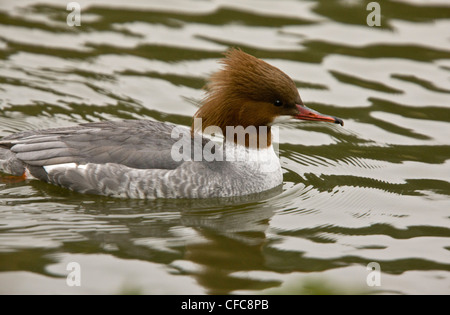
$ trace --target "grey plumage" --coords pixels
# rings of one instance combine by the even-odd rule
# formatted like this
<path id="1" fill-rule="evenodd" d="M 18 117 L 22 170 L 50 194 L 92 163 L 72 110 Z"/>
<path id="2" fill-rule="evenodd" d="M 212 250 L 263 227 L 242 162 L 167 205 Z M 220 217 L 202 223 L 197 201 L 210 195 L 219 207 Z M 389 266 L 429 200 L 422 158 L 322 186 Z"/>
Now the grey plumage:
<path id="1" fill-rule="evenodd" d="M 194 198 L 221 197 L 245 195 L 273 188 L 275 183 L 281 184 L 281 171 L 275 171 L 273 180 L 266 181 L 265 174 L 260 174 L 258 170 L 238 162 L 193 160 L 194 146 L 203 148 L 209 141 L 201 137 L 199 142 L 190 141 L 190 129 L 167 123 L 148 121 L 127 120 L 127 121 L 88 123 L 72 127 L 23 132 L 8 136 L 0 140 L 0 170 L 15 175 L 22 175 L 26 170 L 34 177 L 78 192 L 111 196 L 135 198 Z M 179 161 L 172 158 L 171 153 L 173 146 L 180 138 L 172 138 L 172 130 L 177 127 L 182 139 L 189 139 L 190 155 Z M 73 163 L 73 167 L 57 166 L 65 163 Z"/>
<path id="2" fill-rule="evenodd" d="M 21 160 L 17 159 L 16 155 L 8 149 L 0 147 L 0 170 L 1 170 L 6 173 L 17 176 L 21 176 L 25 171 L 25 166 L 23 162 Z"/>
<path id="3" fill-rule="evenodd" d="M 172 159 L 168 159 L 172 145 L 176 142 L 171 136 L 171 131 L 175 125 L 149 121 L 131 121 L 87 123 L 72 127 L 42 130 L 33 132 L 27 131 L 3 138 L 0 142 L 0 146 L 10 147 L 12 152 L 16 153 L 16 157 L 27 164 L 38 166 L 42 166 L 65 163 L 75 163 L 79 164 L 94 163 L 105 163 L 112 162 L 122 164 L 130 167 L 143 169 L 150 168 L 160 168 L 169 169 L 178 166 Z"/>

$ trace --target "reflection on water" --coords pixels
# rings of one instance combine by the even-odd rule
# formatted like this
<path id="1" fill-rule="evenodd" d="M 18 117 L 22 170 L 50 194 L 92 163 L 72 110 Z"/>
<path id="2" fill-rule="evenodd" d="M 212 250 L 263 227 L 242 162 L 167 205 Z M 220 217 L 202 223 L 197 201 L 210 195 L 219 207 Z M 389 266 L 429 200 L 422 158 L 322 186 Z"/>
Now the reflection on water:
<path id="1" fill-rule="evenodd" d="M 229 46 L 236 46 L 281 68 L 294 79 L 307 106 L 345 119 L 345 127 L 315 123 L 287 124 L 280 128 L 280 157 L 284 173 L 284 187 L 249 198 L 209 200 L 124 200 L 80 195 L 39 182 L 16 182 L 2 174 L 0 184 L 0 277 L 0 293 L 118 293 L 131 291 L 141 293 L 328 293 L 355 292 L 414 293 L 449 293 L 450 265 L 449 184 L 450 164 L 450 42 L 447 35 L 450 24 L 450 6 L 444 1 L 382 1 L 382 27 L 366 26 L 366 1 L 251 1 L 166 1 L 162 2 L 82 1 L 82 27 L 67 27 L 65 6 L 55 0 L 0 3 L 0 136 L 23 130 L 63 126 L 92 121 L 126 119 L 155 119 L 189 126 L 207 77 L 218 68 L 217 60 Z M 81 287 L 72 289 L 65 284 L 66 264 L 78 260 L 85 276 Z M 368 262 L 381 263 L 382 285 L 373 289 L 366 284 Z"/>

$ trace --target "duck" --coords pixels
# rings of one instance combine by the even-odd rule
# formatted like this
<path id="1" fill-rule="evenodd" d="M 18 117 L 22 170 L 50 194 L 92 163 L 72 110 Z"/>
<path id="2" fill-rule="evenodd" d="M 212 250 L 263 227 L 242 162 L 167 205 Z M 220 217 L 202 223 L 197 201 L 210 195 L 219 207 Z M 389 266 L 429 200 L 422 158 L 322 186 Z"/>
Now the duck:
<path id="1" fill-rule="evenodd" d="M 215 198 L 241 196 L 264 192 L 283 184 L 283 174 L 279 158 L 273 147 L 272 128 L 280 123 L 299 120 L 320 121 L 343 125 L 343 119 L 322 114 L 305 106 L 294 81 L 280 69 L 237 48 L 232 48 L 225 52 L 223 58 L 219 61 L 222 67 L 211 75 L 206 85 L 206 93 L 190 127 L 166 122 L 147 120 L 129 120 L 92 122 L 66 127 L 19 132 L 0 138 L 0 172 L 28 180 L 39 180 L 80 193 L 125 198 L 149 199 L 162 198 Z"/>

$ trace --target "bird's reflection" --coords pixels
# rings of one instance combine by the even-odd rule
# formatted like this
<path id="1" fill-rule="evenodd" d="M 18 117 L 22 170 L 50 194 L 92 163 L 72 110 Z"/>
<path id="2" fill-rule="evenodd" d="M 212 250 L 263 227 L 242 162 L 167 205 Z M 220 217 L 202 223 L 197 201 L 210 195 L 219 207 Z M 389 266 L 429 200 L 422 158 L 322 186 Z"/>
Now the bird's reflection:
<path id="1" fill-rule="evenodd" d="M 270 202 L 270 198 L 281 193 L 282 187 L 277 188 L 267 192 L 250 196 L 201 200 L 126 200 L 107 198 L 96 198 L 68 193 L 71 201 L 80 204 L 79 213 L 91 215 L 96 221 L 100 220 L 111 228 L 80 231 L 85 240 L 78 242 L 64 242 L 64 250 L 70 252 L 88 251 L 94 253 L 107 252 L 118 257 L 137 259 L 165 264 L 171 269 L 193 276 L 208 294 L 225 294 L 238 290 L 250 290 L 267 288 L 280 283 L 248 278 L 241 276 L 249 271 L 260 270 L 267 270 L 264 251 L 266 241 L 266 231 L 275 210 Z M 190 228 L 195 231 L 196 236 L 184 242 L 174 242 L 173 230 Z M 186 271 L 173 263 L 181 260 L 190 262 L 197 266 L 194 271 Z M 167 250 L 146 245 L 146 240 L 162 240 Z M 61 191 L 54 192 L 61 198 Z M 120 227 L 121 232 L 114 232 Z"/>
<path id="2" fill-rule="evenodd" d="M 274 209 L 269 204 L 262 202 L 250 202 L 244 207 L 237 210 L 230 209 L 212 214 L 208 213 L 191 215 L 188 210 L 184 212 L 181 221 L 185 225 L 195 228 L 201 235 L 204 241 L 186 245 L 184 258 L 201 266 L 200 270 L 194 275 L 200 285 L 207 288 L 209 294 L 224 294 L 237 290 L 266 288 L 278 284 L 270 281 L 266 282 L 259 280 L 234 275 L 234 273 L 268 269 L 265 264 L 264 247 L 266 240 L 266 233 L 270 220 L 274 213 Z"/>

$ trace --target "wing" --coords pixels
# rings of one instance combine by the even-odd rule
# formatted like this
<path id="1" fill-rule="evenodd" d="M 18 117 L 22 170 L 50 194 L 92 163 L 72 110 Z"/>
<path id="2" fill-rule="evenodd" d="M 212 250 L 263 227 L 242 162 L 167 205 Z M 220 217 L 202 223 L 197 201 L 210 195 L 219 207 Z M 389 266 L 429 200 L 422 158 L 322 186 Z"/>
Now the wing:
<path id="1" fill-rule="evenodd" d="M 141 120 L 127 120 L 125 121 L 87 123 L 72 127 L 23 132 L 6 137 L 0 140 L 0 145 L 9 149 L 17 159 L 30 166 L 47 166 L 68 163 L 84 164 L 91 163 L 99 164 L 114 163 L 138 169 L 173 169 L 179 166 L 183 161 L 176 161 L 171 156 L 172 147 L 179 139 L 171 137 L 174 127 L 179 128 L 179 135 L 186 136 L 189 132 L 188 128 L 160 122 Z"/>
<path id="2" fill-rule="evenodd" d="M 261 183 L 265 182 L 265 174 L 250 167 L 243 167 L 239 162 L 233 163 L 226 161 L 222 145 L 215 147 L 213 141 L 200 137 L 192 139 L 188 128 L 160 122 L 133 121 L 88 123 L 72 127 L 23 132 L 0 139 L 0 169 L 14 175 L 30 174 L 36 178 L 79 192 L 122 197 L 145 198 L 199 198 L 244 195 L 261 191 Z M 173 155 L 174 147 L 177 152 L 182 148 L 181 158 L 175 159 Z M 196 154 L 201 151 L 200 159 L 196 159 Z M 215 157 L 224 158 L 216 161 Z"/>

